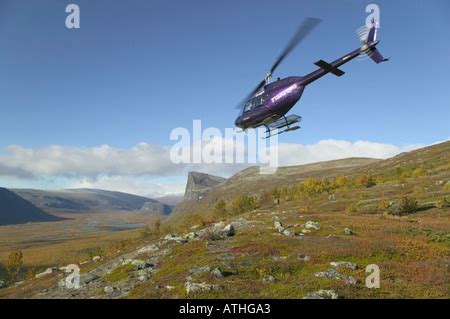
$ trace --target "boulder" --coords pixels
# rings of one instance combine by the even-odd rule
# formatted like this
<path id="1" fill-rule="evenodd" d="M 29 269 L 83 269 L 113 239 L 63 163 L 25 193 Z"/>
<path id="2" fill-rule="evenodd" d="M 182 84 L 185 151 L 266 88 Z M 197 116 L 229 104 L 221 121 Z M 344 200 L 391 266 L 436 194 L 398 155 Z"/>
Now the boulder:
<path id="1" fill-rule="evenodd" d="M 187 241 L 188 240 L 184 239 L 176 234 L 169 234 L 164 237 L 164 240 L 169 241 L 173 241 L 179 243 L 187 243 Z"/>
<path id="2" fill-rule="evenodd" d="M 267 284 L 271 283 L 275 281 L 275 278 L 273 276 L 269 275 L 265 275 L 262 280 L 263 282 L 263 284 Z"/>
<path id="3" fill-rule="evenodd" d="M 94 256 L 92 259 L 93 262 L 96 262 L 101 260 L 101 257 L 99 256 Z"/>
<path id="4" fill-rule="evenodd" d="M 342 279 L 343 275 L 333 268 L 331 268 L 329 269 L 321 272 L 317 272 L 313 275 L 315 275 L 315 277 L 323 278 L 327 278 Z"/>
<path id="5" fill-rule="evenodd" d="M 194 276 L 206 273 L 209 273 L 211 270 L 209 266 L 203 266 L 201 267 L 197 267 L 190 270 L 190 274 Z"/>
<path id="6" fill-rule="evenodd" d="M 80 284 L 88 284 L 93 281 L 99 279 L 100 277 L 94 274 L 90 273 L 85 273 L 80 275 Z"/>
<path id="7" fill-rule="evenodd" d="M 322 289 L 315 292 L 307 294 L 303 299 L 338 299 L 338 294 L 333 290 L 324 290 Z"/>
<path id="8" fill-rule="evenodd" d="M 159 246 L 155 244 L 150 244 L 152 245 L 148 245 L 141 248 L 137 251 L 139 255 L 140 254 L 143 254 L 155 252 L 159 250 Z"/>
<path id="9" fill-rule="evenodd" d="M 0 280 L 0 289 L 6 288 L 7 286 L 6 282 L 4 280 Z"/>
<path id="10" fill-rule="evenodd" d="M 229 224 L 223 228 L 222 231 L 223 232 L 225 236 L 230 237 L 235 235 L 235 229 L 232 224 Z"/>
<path id="11" fill-rule="evenodd" d="M 345 276 L 343 279 L 346 284 L 349 285 L 354 285 L 358 283 L 357 279 L 352 276 Z"/>
<path id="12" fill-rule="evenodd" d="M 134 267 L 134 269 L 135 271 L 145 269 L 153 266 L 153 265 L 145 261 L 136 259 L 131 262 L 131 263 Z"/>
<path id="13" fill-rule="evenodd" d="M 279 220 L 275 220 L 274 223 L 274 227 L 277 231 L 281 233 L 282 232 L 284 231 L 284 227 L 283 227 L 281 222 Z"/>
<path id="14" fill-rule="evenodd" d="M 184 237 L 184 239 L 188 240 L 192 240 L 198 237 L 198 234 L 195 232 L 189 232 L 191 233 L 187 233 Z"/>
<path id="15" fill-rule="evenodd" d="M 306 262 L 310 260 L 310 256 L 304 255 L 299 255 L 299 257 L 298 257 L 300 261 Z"/>
<path id="16" fill-rule="evenodd" d="M 320 224 L 317 222 L 312 221 L 308 221 L 305 225 L 304 227 L 307 229 L 311 229 L 320 230 Z"/>
<path id="17" fill-rule="evenodd" d="M 138 279 L 140 282 L 144 282 L 148 280 L 149 279 L 148 276 L 144 275 L 142 275 L 138 277 Z"/>
<path id="18" fill-rule="evenodd" d="M 354 263 L 343 261 L 340 261 L 336 262 L 331 262 L 330 265 L 337 268 L 340 267 L 344 267 L 349 269 L 354 270 L 358 269 L 358 265 Z"/>
<path id="19" fill-rule="evenodd" d="M 291 237 L 295 236 L 295 232 L 291 229 L 285 229 L 283 232 L 284 235 L 287 236 Z"/>
<path id="20" fill-rule="evenodd" d="M 115 288 L 110 286 L 105 286 L 103 290 L 105 294 L 112 294 L 115 290 Z"/>
<path id="21" fill-rule="evenodd" d="M 224 275 L 221 269 L 220 268 L 216 268 L 211 271 L 211 277 L 218 278 L 223 278 L 224 276 Z"/>
<path id="22" fill-rule="evenodd" d="M 352 229 L 348 228 L 345 228 L 344 231 L 345 234 L 348 235 L 352 235 L 354 233 Z"/>
<path id="23" fill-rule="evenodd" d="M 203 292 L 212 291 L 218 291 L 222 289 L 221 286 L 208 284 L 204 282 L 200 283 L 196 283 L 189 281 L 188 280 L 185 284 L 185 286 L 187 294 Z"/>
<path id="24" fill-rule="evenodd" d="M 35 275 L 35 278 L 38 279 L 46 276 L 53 273 L 53 272 L 58 271 L 58 268 L 56 267 L 52 267 L 47 269 L 43 272 Z"/>

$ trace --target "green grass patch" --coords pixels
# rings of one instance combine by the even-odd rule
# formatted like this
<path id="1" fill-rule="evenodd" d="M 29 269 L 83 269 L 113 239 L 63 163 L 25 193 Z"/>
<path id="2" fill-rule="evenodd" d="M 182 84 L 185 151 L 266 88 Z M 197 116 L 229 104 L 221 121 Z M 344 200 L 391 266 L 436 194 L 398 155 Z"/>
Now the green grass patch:
<path id="1" fill-rule="evenodd" d="M 116 282 L 124 280 L 128 278 L 130 273 L 133 271 L 134 267 L 131 263 L 122 266 L 120 266 L 115 269 L 110 273 L 106 275 L 105 275 L 103 279 L 108 282 Z"/>

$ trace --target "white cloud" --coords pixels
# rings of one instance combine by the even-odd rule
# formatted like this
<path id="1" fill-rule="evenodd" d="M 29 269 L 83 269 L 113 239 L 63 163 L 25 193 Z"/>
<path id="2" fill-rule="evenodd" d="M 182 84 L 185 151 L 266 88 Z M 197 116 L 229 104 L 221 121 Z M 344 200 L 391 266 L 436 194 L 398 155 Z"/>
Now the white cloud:
<path id="1" fill-rule="evenodd" d="M 106 145 L 89 148 L 83 148 L 55 145 L 37 148 L 27 148 L 15 145 L 7 147 L 5 155 L 0 155 L 0 177 L 5 180 L 20 179 L 24 181 L 62 179 L 68 181 L 63 187 L 77 188 L 81 187 L 114 190 L 153 197 L 183 193 L 187 171 L 194 170 L 221 176 L 228 177 L 245 168 L 257 164 L 213 164 L 200 163 L 196 164 L 173 164 L 170 158 L 170 147 L 140 143 L 128 149 L 117 148 Z M 316 162 L 352 157 L 388 158 L 403 152 L 425 146 L 421 145 L 398 146 L 389 144 L 361 141 L 352 142 L 330 139 L 311 144 L 279 144 L 279 166 L 299 165 Z M 211 144 L 216 145 L 221 145 L 228 151 L 233 150 L 233 143 L 227 139 L 216 139 Z M 238 143 L 237 153 L 242 155 L 246 147 Z M 204 143 L 194 144 L 193 149 L 198 151 Z"/>
<path id="2" fill-rule="evenodd" d="M 139 178 L 126 177 L 120 176 L 101 176 L 95 180 L 85 179 L 69 184 L 67 188 L 92 188 L 123 192 L 143 196 L 147 196 L 152 198 L 176 194 L 183 194 L 185 189 L 185 182 L 156 183 Z"/>
<path id="3" fill-rule="evenodd" d="M 410 145 L 401 147 L 390 144 L 377 143 L 366 141 L 357 141 L 353 143 L 349 141 L 328 139 L 329 140 L 322 140 L 314 144 L 279 144 L 279 160 L 280 166 L 301 165 L 316 162 L 332 160 L 353 157 L 364 157 L 384 159 L 394 156 L 400 153 L 426 146 L 424 145 Z"/>
<path id="4" fill-rule="evenodd" d="M 28 177 L 33 176 L 37 177 L 44 176 L 83 177 L 95 178 L 100 175 L 119 176 L 123 175 L 132 176 L 148 175 L 153 176 L 163 176 L 181 172 L 183 166 L 173 164 L 170 160 L 168 147 L 140 143 L 129 149 L 121 149 L 105 145 L 89 148 L 83 148 L 55 145 L 38 148 L 30 148 L 14 145 L 8 147 L 6 155 L 0 157 L 0 175 L 5 176 Z"/>

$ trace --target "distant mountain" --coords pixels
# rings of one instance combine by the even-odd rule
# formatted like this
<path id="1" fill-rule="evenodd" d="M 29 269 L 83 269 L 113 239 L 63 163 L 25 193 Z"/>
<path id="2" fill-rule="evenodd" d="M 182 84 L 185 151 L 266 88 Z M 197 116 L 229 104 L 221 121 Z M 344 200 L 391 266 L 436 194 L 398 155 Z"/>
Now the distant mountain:
<path id="1" fill-rule="evenodd" d="M 141 209 L 142 212 L 148 213 L 152 213 L 159 214 L 168 215 L 171 213 L 172 209 L 172 207 L 168 205 L 158 202 L 146 202 Z"/>
<path id="2" fill-rule="evenodd" d="M 31 222 L 46 222 L 63 220 L 64 219 L 49 214 L 45 212 L 28 201 L 19 196 L 15 193 L 5 188 L 0 188 L 0 225 L 4 225 L 21 224 Z"/>
<path id="3" fill-rule="evenodd" d="M 209 189 L 222 183 L 227 180 L 224 178 L 208 174 L 196 172 L 189 172 L 186 187 L 184 196 L 184 200 L 191 201 L 199 201 L 205 196 Z"/>
<path id="4" fill-rule="evenodd" d="M 160 197 L 154 198 L 156 200 L 162 203 L 173 207 L 180 203 L 183 200 L 184 196 L 183 194 L 178 194 L 176 195 L 168 195 Z"/>
<path id="5" fill-rule="evenodd" d="M 45 190 L 25 189 L 11 189 L 17 194 L 42 209 L 49 212 L 84 212 L 129 211 L 139 211 L 152 213 L 171 214 L 171 207 L 149 198 L 120 192 L 110 191 L 95 189 L 73 189 L 49 191 Z"/>

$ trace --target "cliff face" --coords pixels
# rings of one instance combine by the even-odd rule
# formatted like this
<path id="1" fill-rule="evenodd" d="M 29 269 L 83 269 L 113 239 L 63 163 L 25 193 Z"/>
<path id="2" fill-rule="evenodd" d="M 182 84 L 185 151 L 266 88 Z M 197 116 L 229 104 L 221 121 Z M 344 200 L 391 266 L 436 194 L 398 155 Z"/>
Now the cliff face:
<path id="1" fill-rule="evenodd" d="M 185 191 L 184 200 L 191 201 L 199 201 L 205 196 L 209 189 L 222 183 L 227 179 L 220 177 L 208 174 L 196 172 L 189 172 Z"/>

